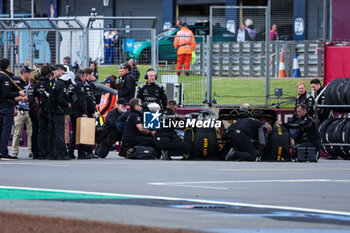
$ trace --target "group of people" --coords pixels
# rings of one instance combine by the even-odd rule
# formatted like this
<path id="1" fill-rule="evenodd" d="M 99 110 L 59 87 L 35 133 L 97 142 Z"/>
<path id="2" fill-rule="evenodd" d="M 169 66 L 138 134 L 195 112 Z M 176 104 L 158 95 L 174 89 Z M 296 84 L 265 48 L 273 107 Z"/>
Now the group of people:
<path id="1" fill-rule="evenodd" d="M 306 92 L 306 88 L 304 83 L 298 83 L 297 86 L 298 96 L 295 103 L 294 113 L 292 118 L 288 122 L 284 123 L 278 121 L 275 123 L 285 126 L 290 133 L 290 144 L 291 148 L 304 147 L 311 147 L 319 151 L 321 147 L 321 140 L 316 126 L 315 111 L 314 107 L 315 103 L 315 99 L 320 94 L 323 89 L 319 79 L 314 79 L 310 81 L 311 87 L 315 93 L 315 98 Z M 265 138 L 261 137 L 264 133 L 268 134 L 272 132 L 272 126 L 257 119 L 253 118 L 244 118 L 229 126 L 225 133 L 225 137 L 232 148 L 232 149 L 226 156 L 225 160 L 232 160 L 255 161 L 258 156 L 258 152 L 256 146 L 254 146 L 253 141 L 259 141 L 259 145 L 266 146 L 266 143 L 261 143 Z M 329 117 L 329 110 L 321 108 L 317 117 L 318 122 L 325 120 Z M 318 99 L 318 104 L 324 104 L 324 96 L 320 96 Z"/>
<path id="2" fill-rule="evenodd" d="M 104 33 L 104 63 L 105 65 L 116 64 L 120 64 L 120 63 L 122 56 L 123 37 L 120 34 L 118 30 L 109 30 Z"/>
<path id="3" fill-rule="evenodd" d="M 242 23 L 240 29 L 238 30 L 237 37 L 237 42 L 241 42 L 254 41 L 256 38 L 256 30 L 251 19 L 246 19 L 246 21 Z M 273 24 L 269 33 L 269 37 L 270 41 L 277 40 L 281 39 L 279 37 L 279 35 L 277 29 L 277 24 Z"/>

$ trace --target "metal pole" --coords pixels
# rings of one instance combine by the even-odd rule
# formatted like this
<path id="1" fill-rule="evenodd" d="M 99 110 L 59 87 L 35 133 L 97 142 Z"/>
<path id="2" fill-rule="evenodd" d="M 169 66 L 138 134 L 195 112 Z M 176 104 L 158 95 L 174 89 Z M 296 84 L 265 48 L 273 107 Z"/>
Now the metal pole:
<path id="1" fill-rule="evenodd" d="M 31 17 L 34 18 L 34 0 L 31 0 Z"/>
<path id="2" fill-rule="evenodd" d="M 83 59 L 82 63 L 83 61 L 83 67 L 88 67 L 89 61 L 89 30 L 90 29 L 86 28 L 83 33 L 83 50 L 82 55 Z M 85 36 L 85 41 L 84 39 Z"/>
<path id="3" fill-rule="evenodd" d="M 4 58 L 8 58 L 8 33 L 5 29 L 4 34 Z"/>
<path id="4" fill-rule="evenodd" d="M 270 58 L 270 40 L 269 35 L 270 26 L 271 8 L 271 0 L 268 0 L 268 7 L 266 11 L 266 20 L 265 45 L 266 43 L 265 50 L 266 48 L 265 57 L 266 58 L 265 61 L 266 68 L 265 77 L 265 106 L 268 106 L 268 102 L 270 94 L 270 70 L 269 68 L 270 62 L 269 63 Z"/>
<path id="5" fill-rule="evenodd" d="M 10 33 L 10 63 L 11 71 L 14 71 L 14 53 L 14 35 L 12 30 Z M 14 17 L 14 0 L 11 0 L 10 3 L 10 18 L 13 19 Z M 12 20 L 11 22 L 11 28 L 15 27 L 14 26 L 14 24 Z"/>
<path id="6" fill-rule="evenodd" d="M 60 44 L 59 31 L 56 31 L 55 34 L 56 35 L 55 38 L 55 45 L 56 45 L 55 47 L 56 51 L 55 58 L 56 64 L 59 64 L 59 51 L 60 53 L 59 49 L 60 51 L 59 44 Z"/>
<path id="7" fill-rule="evenodd" d="M 157 29 L 153 28 L 151 30 L 151 66 L 153 70 L 154 68 L 155 72 L 157 68 L 156 65 L 156 30 Z"/>
<path id="8" fill-rule="evenodd" d="M 29 53 L 30 67 L 33 67 L 33 34 L 31 30 L 29 32 L 29 41 L 30 39 L 29 44 Z"/>
<path id="9" fill-rule="evenodd" d="M 72 53 L 73 55 L 72 48 L 72 42 L 73 44 L 72 40 L 73 36 L 73 31 L 70 31 L 70 43 L 69 47 L 70 51 L 69 56 L 70 54 L 71 64 L 73 60 Z"/>
<path id="10" fill-rule="evenodd" d="M 329 26 L 329 40 L 332 41 L 332 21 L 333 23 L 332 16 L 332 1 L 334 0 L 330 0 L 329 9 L 329 19 L 330 17 Z"/>
<path id="11" fill-rule="evenodd" d="M 327 32 L 326 34 L 327 24 L 327 0 L 323 0 L 323 42 L 325 43 L 327 39 Z"/>
<path id="12" fill-rule="evenodd" d="M 207 66 L 206 64 L 207 72 L 207 103 L 211 103 L 212 99 L 212 39 L 211 35 L 208 35 L 207 38 Z"/>

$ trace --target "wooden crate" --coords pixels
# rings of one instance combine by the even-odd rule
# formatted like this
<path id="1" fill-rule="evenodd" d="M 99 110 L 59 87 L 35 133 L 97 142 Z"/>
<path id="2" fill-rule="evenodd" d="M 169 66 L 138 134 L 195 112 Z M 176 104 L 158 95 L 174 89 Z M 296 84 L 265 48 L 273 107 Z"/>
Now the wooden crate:
<path id="1" fill-rule="evenodd" d="M 95 143 L 95 122 L 96 122 L 95 118 L 89 118 L 79 117 L 81 118 L 77 118 L 76 127 L 76 144 L 94 145 Z"/>

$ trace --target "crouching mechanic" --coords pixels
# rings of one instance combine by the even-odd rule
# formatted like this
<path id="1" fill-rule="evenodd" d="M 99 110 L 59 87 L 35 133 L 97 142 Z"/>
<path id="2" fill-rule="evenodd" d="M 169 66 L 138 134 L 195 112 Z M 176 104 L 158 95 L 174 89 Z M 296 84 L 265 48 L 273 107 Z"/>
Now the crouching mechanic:
<path id="1" fill-rule="evenodd" d="M 306 147 L 312 147 L 316 148 L 317 153 L 317 155 L 321 147 L 321 141 L 320 136 L 316 127 L 314 119 L 308 114 L 308 106 L 305 104 L 299 104 L 297 107 L 297 114 L 299 121 L 295 122 L 283 123 L 283 125 L 290 129 L 295 129 L 297 130 L 295 134 L 294 138 L 291 139 L 291 146 L 294 147 L 299 147 L 297 146 Z M 281 124 L 281 122 L 280 121 L 276 122 Z"/>
<path id="2" fill-rule="evenodd" d="M 147 129 L 143 128 L 142 108 L 142 104 L 141 100 L 137 98 L 132 98 L 129 103 L 130 107 L 130 113 L 128 117 L 123 131 L 122 142 L 122 146 L 121 150 L 125 150 L 131 148 L 135 146 L 143 146 L 154 147 L 153 134 L 154 136 L 155 131 L 151 131 Z"/>
<path id="3" fill-rule="evenodd" d="M 254 118 L 245 118 L 238 121 L 229 126 L 224 135 L 229 141 L 228 142 L 233 149 L 226 155 L 225 160 L 255 161 L 257 157 L 257 153 L 252 140 L 259 141 L 259 145 L 262 149 L 266 144 L 266 132 L 271 133 L 272 129 L 271 125 L 263 122 Z"/>
<path id="4" fill-rule="evenodd" d="M 182 141 L 179 136 L 175 131 L 175 129 L 173 126 L 168 128 L 163 128 L 156 130 L 154 137 L 155 141 L 155 145 L 157 150 L 162 150 L 162 154 L 161 159 L 166 160 L 171 160 L 171 155 L 185 155 L 190 153 L 191 148 L 191 144 L 186 142 Z M 170 100 L 166 107 L 166 111 L 163 113 L 162 118 L 163 121 L 177 120 L 178 118 L 177 114 L 175 113 L 177 106 L 176 100 Z"/>
<path id="5" fill-rule="evenodd" d="M 108 154 L 111 149 L 112 145 L 117 141 L 121 139 L 122 135 L 122 133 L 117 127 L 117 120 L 123 113 L 127 111 L 126 107 L 129 103 L 123 98 L 119 99 L 118 98 L 117 107 L 117 108 L 110 111 L 107 115 L 105 123 L 103 125 L 103 131 L 100 137 L 102 140 L 101 144 L 97 147 L 95 152 L 97 156 L 101 158 L 105 158 Z"/>

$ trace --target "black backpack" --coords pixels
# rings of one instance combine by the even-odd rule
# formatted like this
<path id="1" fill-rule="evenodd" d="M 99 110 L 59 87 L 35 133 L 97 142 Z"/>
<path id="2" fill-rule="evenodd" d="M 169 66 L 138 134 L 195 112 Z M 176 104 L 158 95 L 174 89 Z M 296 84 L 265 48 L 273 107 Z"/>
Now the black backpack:
<path id="1" fill-rule="evenodd" d="M 261 159 L 267 161 L 265 160 L 272 161 L 289 161 L 291 160 L 290 149 L 290 136 L 288 131 L 287 128 L 282 125 L 276 124 L 275 125 L 271 134 L 268 139 L 268 142 L 263 152 L 262 157 Z"/>
<path id="2" fill-rule="evenodd" d="M 145 160 L 149 160 L 156 159 L 156 152 L 154 148 L 153 147 L 139 146 L 135 146 L 133 152 L 130 156 L 127 156 L 127 159 L 134 159 Z"/>

